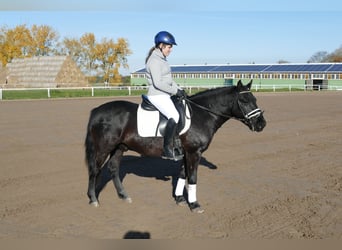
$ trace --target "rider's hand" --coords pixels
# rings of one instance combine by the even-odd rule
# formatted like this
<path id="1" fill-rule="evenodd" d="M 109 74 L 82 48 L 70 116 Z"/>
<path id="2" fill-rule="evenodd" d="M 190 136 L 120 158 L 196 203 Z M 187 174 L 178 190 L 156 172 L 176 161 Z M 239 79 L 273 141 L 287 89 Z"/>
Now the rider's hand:
<path id="1" fill-rule="evenodd" d="M 177 97 L 181 98 L 185 98 L 186 96 L 186 92 L 182 89 L 178 89 L 176 95 Z"/>

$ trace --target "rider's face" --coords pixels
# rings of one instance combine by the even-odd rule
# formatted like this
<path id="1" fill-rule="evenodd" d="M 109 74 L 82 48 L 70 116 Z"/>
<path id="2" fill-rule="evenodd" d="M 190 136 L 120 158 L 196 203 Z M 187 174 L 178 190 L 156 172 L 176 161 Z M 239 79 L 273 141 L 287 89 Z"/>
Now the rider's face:
<path id="1" fill-rule="evenodd" d="M 172 45 L 162 44 L 161 46 L 161 50 L 163 54 L 165 57 L 169 56 L 172 51 L 172 47 L 173 47 Z"/>

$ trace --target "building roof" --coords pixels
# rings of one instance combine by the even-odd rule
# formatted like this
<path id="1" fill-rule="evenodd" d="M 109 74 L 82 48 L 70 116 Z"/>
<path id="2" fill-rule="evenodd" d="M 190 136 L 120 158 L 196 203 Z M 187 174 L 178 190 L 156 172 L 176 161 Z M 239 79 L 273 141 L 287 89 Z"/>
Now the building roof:
<path id="1" fill-rule="evenodd" d="M 342 73 L 342 63 L 288 63 L 284 64 L 247 64 L 211 65 L 172 65 L 171 68 L 172 73 L 236 73 L 279 73 L 283 72 L 306 73 Z M 133 73 L 144 73 L 146 72 L 145 68 L 139 70 Z"/>

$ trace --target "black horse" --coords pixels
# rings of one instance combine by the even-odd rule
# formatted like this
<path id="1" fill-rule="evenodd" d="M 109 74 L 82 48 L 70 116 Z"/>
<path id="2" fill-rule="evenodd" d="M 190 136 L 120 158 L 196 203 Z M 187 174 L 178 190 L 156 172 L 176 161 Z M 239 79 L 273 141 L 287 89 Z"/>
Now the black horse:
<path id="1" fill-rule="evenodd" d="M 178 180 L 175 196 L 177 204 L 182 205 L 188 204 L 192 211 L 201 213 L 203 211 L 198 202 L 196 196 L 197 170 L 202 154 L 209 146 L 216 131 L 230 118 L 238 119 L 246 125 L 253 131 L 261 132 L 266 124 L 263 113 L 256 104 L 256 99 L 251 92 L 252 80 L 246 86 L 239 81 L 236 86 L 223 87 L 204 91 L 186 98 L 192 111 L 191 125 L 188 131 L 180 136 L 184 153 L 183 165 Z M 96 189 L 101 168 L 106 164 L 109 170 L 119 197 L 131 203 L 131 198 L 126 194 L 119 175 L 120 162 L 125 151 L 132 150 L 137 152 L 144 156 L 160 157 L 163 149 L 163 137 L 142 137 L 137 134 L 137 112 L 138 104 L 126 101 L 112 101 L 104 104 L 92 110 L 89 119 L 85 144 L 86 159 L 89 177 L 88 196 L 92 205 L 97 206 L 99 193 Z M 184 199 L 183 192 L 187 182 L 188 202 Z"/>

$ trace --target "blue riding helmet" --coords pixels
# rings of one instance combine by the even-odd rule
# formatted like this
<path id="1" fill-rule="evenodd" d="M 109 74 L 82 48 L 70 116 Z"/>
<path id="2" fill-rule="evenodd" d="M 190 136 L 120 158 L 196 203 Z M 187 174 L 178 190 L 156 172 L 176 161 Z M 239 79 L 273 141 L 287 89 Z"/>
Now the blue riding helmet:
<path id="1" fill-rule="evenodd" d="M 177 45 L 177 44 L 173 35 L 166 31 L 159 31 L 161 32 L 157 33 L 154 39 L 155 41 L 155 45 L 159 45 L 157 44 L 162 43 L 172 45 Z"/>

